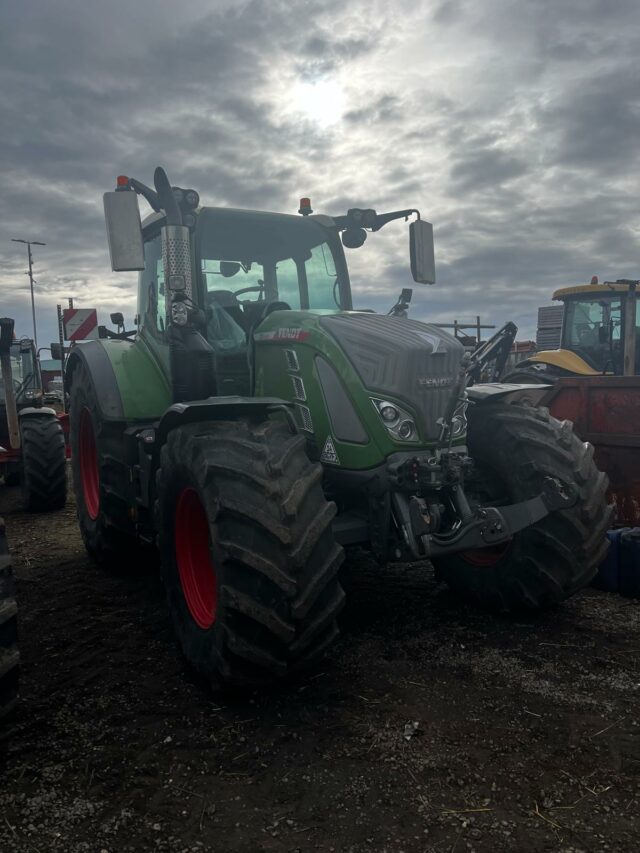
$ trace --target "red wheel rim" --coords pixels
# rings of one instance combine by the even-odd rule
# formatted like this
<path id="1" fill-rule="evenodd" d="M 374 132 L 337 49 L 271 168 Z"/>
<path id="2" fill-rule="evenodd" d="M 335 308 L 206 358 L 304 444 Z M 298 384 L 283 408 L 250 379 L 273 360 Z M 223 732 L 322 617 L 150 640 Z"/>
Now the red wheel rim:
<path id="1" fill-rule="evenodd" d="M 99 485 L 99 472 L 96 443 L 91 415 L 88 409 L 84 408 L 81 414 L 79 436 L 79 461 L 84 502 L 89 517 L 93 520 L 97 518 L 100 506 Z"/>
<path id="2" fill-rule="evenodd" d="M 491 567 L 498 563 L 506 554 L 511 546 L 511 539 L 496 547 L 470 550 L 460 553 L 459 556 L 467 562 L 478 567 Z"/>
<path id="3" fill-rule="evenodd" d="M 178 498 L 175 514 L 175 548 L 178 571 L 183 595 L 191 616 L 199 627 L 205 629 L 210 628 L 216 618 L 217 604 L 217 592 L 215 568 L 211 557 L 209 528 L 205 510 L 195 489 L 188 487 L 183 489 Z"/>

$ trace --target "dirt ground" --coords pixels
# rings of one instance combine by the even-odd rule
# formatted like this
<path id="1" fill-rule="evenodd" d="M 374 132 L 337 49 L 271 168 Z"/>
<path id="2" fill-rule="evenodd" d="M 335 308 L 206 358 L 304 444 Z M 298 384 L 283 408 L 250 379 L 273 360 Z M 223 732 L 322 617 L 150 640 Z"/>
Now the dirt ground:
<path id="1" fill-rule="evenodd" d="M 0 852 L 41 853 L 292 851 L 418 851 L 446 853 L 517 851 L 637 851 L 640 847 L 640 603 L 589 589 L 544 617 L 495 618 L 465 607 L 434 582 L 427 566 L 377 568 L 366 556 L 351 555 L 346 568 L 348 603 L 342 619 L 342 639 L 315 674 L 286 689 L 231 699 L 212 696 L 187 670 L 175 648 L 159 581 L 153 572 L 121 567 L 111 575 L 97 569 L 86 557 L 77 529 L 73 504 L 60 513 L 35 516 L 20 511 L 17 491 L 0 487 L 0 510 L 5 516 L 18 578 L 22 663 L 22 703 L 0 776 Z"/>

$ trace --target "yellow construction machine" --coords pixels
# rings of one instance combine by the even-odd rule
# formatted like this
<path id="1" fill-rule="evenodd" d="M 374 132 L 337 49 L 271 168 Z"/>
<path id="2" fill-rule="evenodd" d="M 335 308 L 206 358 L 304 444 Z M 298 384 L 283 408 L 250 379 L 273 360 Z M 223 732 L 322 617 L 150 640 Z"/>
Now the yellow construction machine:
<path id="1" fill-rule="evenodd" d="M 525 382 L 553 383 L 561 377 L 616 376 L 632 376 L 640 374 L 640 346 L 636 346 L 640 316 L 636 295 L 638 282 L 626 279 L 600 283 L 595 276 L 589 285 L 567 287 L 555 291 L 552 298 L 564 304 L 560 349 L 540 351 L 516 365 L 503 381 L 520 383 Z"/>

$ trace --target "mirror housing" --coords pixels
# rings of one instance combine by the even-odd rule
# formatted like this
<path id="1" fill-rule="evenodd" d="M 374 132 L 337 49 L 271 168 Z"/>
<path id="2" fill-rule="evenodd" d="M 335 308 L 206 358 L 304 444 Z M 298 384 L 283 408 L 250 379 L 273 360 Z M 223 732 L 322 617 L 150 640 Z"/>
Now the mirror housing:
<path id="1" fill-rule="evenodd" d="M 435 263 L 433 229 L 432 224 L 422 219 L 412 221 L 410 228 L 410 261 L 412 277 L 417 283 L 430 284 L 435 284 Z"/>
<path id="2" fill-rule="evenodd" d="M 56 343 L 52 342 L 50 347 L 52 359 L 60 361 L 64 360 L 63 359 L 63 352 L 60 343 Z"/>
<path id="3" fill-rule="evenodd" d="M 239 262 L 229 261 L 220 261 L 219 265 L 220 273 L 224 278 L 229 278 L 235 276 L 240 270 L 241 266 Z"/>
<path id="4" fill-rule="evenodd" d="M 113 271 L 139 271 L 144 269 L 144 253 L 141 222 L 136 193 L 132 191 L 114 191 L 105 193 L 103 197 L 105 217 L 111 263 Z"/>

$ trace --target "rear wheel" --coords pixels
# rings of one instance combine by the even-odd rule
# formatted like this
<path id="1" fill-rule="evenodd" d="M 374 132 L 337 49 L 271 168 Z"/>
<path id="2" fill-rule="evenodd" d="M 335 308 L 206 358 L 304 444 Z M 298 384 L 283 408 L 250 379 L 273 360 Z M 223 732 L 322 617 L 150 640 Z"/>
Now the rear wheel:
<path id="1" fill-rule="evenodd" d="M 607 478 L 593 463 L 593 447 L 574 436 L 570 422 L 553 419 L 546 409 L 498 403 L 475 407 L 470 413 L 468 442 L 470 451 L 485 482 L 475 482 L 476 502 L 487 504 L 486 488 L 493 492 L 496 504 L 526 500 L 539 493 L 545 477 L 553 477 L 575 485 L 579 496 L 573 507 L 552 513 L 537 523 L 516 533 L 510 542 L 493 549 L 480 549 L 433 560 L 439 575 L 455 591 L 482 604 L 504 611 L 520 607 L 534 609 L 555 604 L 589 584 L 606 554 L 608 546 L 606 535 L 612 512 L 606 501 Z M 469 481 L 469 497 L 474 497 L 474 483 Z"/>
<path id="2" fill-rule="evenodd" d="M 14 580 L 3 520 L 0 517 L 0 741 L 7 732 L 10 720 L 17 703 L 18 693 L 19 657 L 17 642 L 17 609 Z"/>
<path id="3" fill-rule="evenodd" d="M 331 523 L 336 508 L 325 499 L 321 486 L 321 467 L 307 459 L 304 438 L 291 434 L 286 425 L 269 421 L 193 424 L 172 430 L 162 451 L 156 505 L 161 561 L 170 610 L 180 645 L 188 661 L 216 686 L 262 684 L 304 669 L 318 659 L 338 635 L 336 618 L 345 598 L 337 577 L 344 553 L 333 537 Z"/>
<path id="4" fill-rule="evenodd" d="M 117 428 L 104 422 L 100 413 L 92 381 L 84 365 L 79 364 L 73 374 L 71 391 L 70 420 L 71 464 L 79 527 L 87 551 L 97 563 L 114 568 L 127 569 L 140 560 L 141 551 L 136 540 L 125 491 L 125 468 L 119 460 L 121 453 L 121 438 Z"/>
<path id="5" fill-rule="evenodd" d="M 21 418 L 20 423 L 23 467 L 22 480 L 23 492 L 27 508 L 32 511 L 47 511 L 61 509 L 66 503 L 66 459 L 64 438 L 61 425 L 55 414 L 28 415 Z"/>

